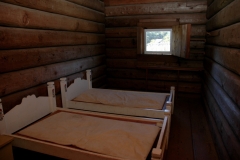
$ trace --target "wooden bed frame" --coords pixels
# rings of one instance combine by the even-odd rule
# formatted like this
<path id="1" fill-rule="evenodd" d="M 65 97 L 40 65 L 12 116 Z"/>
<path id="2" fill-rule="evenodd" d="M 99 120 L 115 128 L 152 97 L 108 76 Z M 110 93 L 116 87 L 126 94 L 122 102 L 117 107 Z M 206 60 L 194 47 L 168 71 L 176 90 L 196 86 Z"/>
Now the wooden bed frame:
<path id="1" fill-rule="evenodd" d="M 4 115 L 2 105 L 0 102 L 0 134 L 10 135 L 14 138 L 13 145 L 14 146 L 50 155 L 62 158 L 69 159 L 94 160 L 119 160 L 122 158 L 117 158 L 84 150 L 79 149 L 67 146 L 64 146 L 30 138 L 15 134 L 12 134 L 31 124 L 32 126 L 32 123 L 44 117 L 50 116 L 56 112 L 68 112 L 91 116 L 129 121 L 153 124 L 157 125 L 162 128 L 160 133 L 158 137 L 157 145 L 153 147 L 151 154 L 151 160 L 159 160 L 163 158 L 167 142 L 168 134 L 167 130 L 168 120 L 168 116 L 165 116 L 164 119 L 154 119 L 134 117 L 130 117 L 117 115 L 98 113 L 93 113 L 93 112 L 56 108 L 55 90 L 54 83 L 50 82 L 48 85 L 48 97 L 40 97 L 36 98 L 35 95 L 29 96 L 23 99 L 21 104 L 14 107 L 14 108 Z"/>
<path id="2" fill-rule="evenodd" d="M 73 101 L 71 100 L 73 99 L 85 91 L 89 89 L 92 89 L 91 70 L 87 70 L 87 80 L 79 78 L 76 78 L 72 84 L 68 87 L 67 86 L 67 78 L 61 78 L 60 80 L 61 90 L 62 102 L 63 108 L 67 108 L 78 109 L 82 110 L 99 112 L 108 113 L 119 114 L 121 115 L 136 116 L 154 118 L 162 118 L 167 115 L 168 115 L 169 110 L 172 114 L 173 113 L 174 107 L 175 91 L 175 87 L 172 86 L 168 95 L 169 97 L 167 101 L 166 99 L 165 105 L 165 109 L 163 110 L 137 108 L 123 107 L 114 106 L 102 104 L 90 103 L 81 102 Z M 125 91 L 128 92 L 137 92 L 135 91 Z M 146 92 L 150 94 L 152 93 L 150 92 Z"/>

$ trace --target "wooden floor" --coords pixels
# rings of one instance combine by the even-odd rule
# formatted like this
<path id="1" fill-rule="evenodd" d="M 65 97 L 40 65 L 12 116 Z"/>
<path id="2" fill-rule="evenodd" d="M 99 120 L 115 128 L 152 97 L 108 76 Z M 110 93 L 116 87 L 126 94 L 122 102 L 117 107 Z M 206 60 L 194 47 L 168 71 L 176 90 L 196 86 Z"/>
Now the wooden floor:
<path id="1" fill-rule="evenodd" d="M 170 136 L 168 149 L 165 155 L 165 160 L 218 160 L 217 154 L 212 139 L 207 121 L 203 104 L 200 97 L 192 96 L 189 99 L 189 95 L 177 95 L 176 97 L 174 113 L 172 117 Z"/>

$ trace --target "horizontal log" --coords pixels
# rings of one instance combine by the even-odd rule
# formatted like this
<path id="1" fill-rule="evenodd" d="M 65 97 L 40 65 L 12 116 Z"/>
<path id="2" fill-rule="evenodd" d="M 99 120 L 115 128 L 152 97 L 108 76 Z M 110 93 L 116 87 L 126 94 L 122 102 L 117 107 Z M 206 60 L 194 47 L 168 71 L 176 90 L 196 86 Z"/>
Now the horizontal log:
<path id="1" fill-rule="evenodd" d="M 109 48 L 106 49 L 106 54 L 107 58 L 111 58 L 115 59 L 113 58 L 128 59 L 136 59 L 137 55 L 137 50 L 135 49 L 125 49 L 123 48 L 119 49 L 113 48 L 115 49 Z"/>
<path id="2" fill-rule="evenodd" d="M 109 48 L 137 48 L 137 39 L 135 38 L 107 38 L 106 41 L 106 47 Z"/>
<path id="3" fill-rule="evenodd" d="M 240 137 L 240 120 L 239 122 L 240 110 L 239 108 L 232 100 L 217 82 L 211 77 L 209 73 L 205 72 L 204 81 L 207 85 L 210 91 L 217 103 L 221 109 L 221 110 L 228 122 L 231 127 L 231 128 L 236 136 L 236 137 Z"/>
<path id="4" fill-rule="evenodd" d="M 210 36 L 207 37 L 207 43 L 210 44 L 214 44 L 222 46 L 233 47 L 240 48 L 240 33 L 239 31 L 240 23 L 237 23 L 230 26 L 214 31 L 210 32 Z"/>
<path id="5" fill-rule="evenodd" d="M 107 59 L 107 68 L 136 68 L 136 60 L 134 59 Z"/>
<path id="6" fill-rule="evenodd" d="M 209 6 L 210 6 L 214 0 L 207 0 L 208 7 Z"/>
<path id="7" fill-rule="evenodd" d="M 167 2 L 186 2 L 186 0 L 146 0 L 148 1 L 144 0 L 120 0 L 122 1 L 116 0 L 104 0 L 105 6 L 115 6 L 124 5 L 137 4 L 141 4 L 152 3 Z M 187 0 L 190 1 L 195 1 L 193 0 Z"/>
<path id="8" fill-rule="evenodd" d="M 52 13 L 56 13 L 62 15 L 64 15 L 77 18 L 89 20 L 99 22 L 104 22 L 104 14 L 100 12 L 81 6 L 74 3 L 69 2 L 64 0 L 45 0 L 37 1 L 37 2 L 34 0 L 23 0 L 19 1 L 11 0 L 2 0 L 2 2 L 4 2 L 12 4 L 29 8 L 35 9 Z"/>
<path id="9" fill-rule="evenodd" d="M 102 86 L 106 85 L 106 79 L 107 79 L 106 75 L 104 75 L 95 79 L 93 79 L 92 84 L 93 89 L 94 88 L 98 88 Z"/>
<path id="10" fill-rule="evenodd" d="M 231 25 L 235 23 L 240 22 L 240 14 L 235 14 L 239 12 L 240 1 L 236 0 L 232 2 L 223 9 L 220 11 L 213 17 L 207 22 L 206 27 L 208 31 L 213 31 L 211 30 L 217 29 Z M 225 3 L 228 2 L 233 1 L 231 0 L 227 0 L 229 1 L 224 1 Z M 216 0 L 215 2 L 217 2 Z"/>
<path id="11" fill-rule="evenodd" d="M 104 43 L 105 41 L 105 36 L 102 34 L 78 33 L 63 31 L 58 31 L 40 30 L 26 29 L 14 28 L 0 27 L 0 49 L 22 49 L 27 48 L 48 47 L 59 46 L 72 45 L 91 44 L 95 44 Z"/>
<path id="12" fill-rule="evenodd" d="M 148 81 L 147 85 L 145 80 L 129 79 L 121 79 L 109 78 L 107 79 L 108 83 L 108 87 L 111 88 L 115 89 L 134 90 L 138 90 L 143 91 L 147 89 L 148 91 L 163 92 L 169 92 L 169 88 L 172 86 L 176 86 L 176 82 L 162 81 Z M 200 93 L 201 89 L 201 84 L 197 83 L 188 83 L 180 82 L 178 86 L 178 90 L 179 92 L 192 93 Z"/>
<path id="13" fill-rule="evenodd" d="M 103 45 L 82 45 L 78 46 L 64 46 L 60 47 L 42 48 L 23 49 L 17 50 L 0 50 L 0 73 L 8 72 L 13 71 L 24 69 L 31 68 L 44 65 L 61 62 L 77 59 L 86 57 L 95 56 L 100 54 L 104 54 L 105 50 L 105 46 Z"/>
<path id="14" fill-rule="evenodd" d="M 131 37 L 135 37 L 136 39 L 137 35 L 137 28 L 135 27 L 131 27 L 129 28 L 106 28 L 105 31 L 106 38 L 110 38 L 123 37 L 129 38 Z"/>
<path id="15" fill-rule="evenodd" d="M 37 96 L 46 96 L 48 95 L 47 90 L 47 84 L 40 84 L 42 85 L 35 86 L 29 89 L 24 90 L 19 92 L 14 93 L 7 96 L 1 97 L 4 109 L 4 113 L 6 113 L 10 110 L 15 106 L 20 104 L 22 100 L 22 98 L 33 94 Z M 86 79 L 86 76 L 85 71 L 81 71 L 79 72 L 74 74 L 69 76 L 70 75 L 65 75 L 65 76 L 67 79 L 69 84 L 72 83 L 75 78 L 82 78 Z M 102 72 L 104 70 L 105 66 L 100 66 L 93 68 L 88 68 L 92 70 L 92 76 L 94 79 L 99 77 L 105 74 L 106 73 Z M 55 85 L 57 102 L 57 106 L 60 107 L 62 102 L 61 103 L 60 84 L 60 80 L 58 79 L 50 81 L 54 81 Z"/>
<path id="16" fill-rule="evenodd" d="M 207 106 L 209 109 L 212 115 L 215 120 L 218 131 L 220 131 L 220 135 L 225 146 L 225 147 L 229 154 L 232 160 L 233 159 L 239 159 L 240 157 L 240 153 L 237 151 L 240 150 L 240 144 L 237 137 L 235 135 L 231 129 L 229 125 L 220 108 L 215 100 L 206 85 L 204 88 L 204 94 L 208 105 Z"/>
<path id="17" fill-rule="evenodd" d="M 240 98 L 239 100 L 240 94 L 240 76 L 239 76 L 224 68 L 210 59 L 206 58 L 205 61 L 204 66 L 205 68 L 218 83 L 225 91 L 233 101 L 234 102 L 240 107 Z"/>
<path id="18" fill-rule="evenodd" d="M 204 49 L 205 47 L 205 41 L 192 41 L 191 39 L 190 44 L 190 48 L 193 49 Z"/>
<path id="19" fill-rule="evenodd" d="M 73 31 L 92 32 L 96 32 L 103 33 L 104 31 L 104 24 L 94 22 L 70 17 L 57 14 L 40 11 L 23 7 L 21 7 L 9 4 L 0 2 L 0 25 L 17 27 L 28 28 L 43 29 L 62 30 Z"/>
<path id="20" fill-rule="evenodd" d="M 230 158 L 222 141 L 222 139 L 219 131 L 218 130 L 215 122 L 210 111 L 207 103 L 205 99 L 204 101 L 206 108 L 206 115 L 208 119 L 210 131 L 212 132 L 212 137 L 215 144 L 216 149 L 218 154 L 219 160 L 223 160 L 230 159 Z"/>
<path id="21" fill-rule="evenodd" d="M 190 14 L 170 14 L 154 15 L 136 16 L 131 16 L 113 17 L 106 17 L 106 27 L 136 27 L 139 22 L 140 19 L 179 19 L 180 24 L 184 24 L 188 23 L 193 24 L 197 24 L 201 25 L 206 23 L 207 22 L 206 15 L 205 13 L 194 13 Z"/>
<path id="22" fill-rule="evenodd" d="M 197 54 L 193 52 L 193 54 L 190 49 L 190 53 L 188 59 L 191 60 L 197 60 L 202 61 L 204 58 L 204 54 Z"/>
<path id="23" fill-rule="evenodd" d="M 97 56 L 93 57 L 75 60 L 62 63 L 58 63 L 40 67 L 23 70 L 15 72 L 10 72 L 5 74 L 1 74 L 0 77 L 0 97 L 22 90 L 38 85 L 45 83 L 54 79 L 57 79 L 67 75 L 73 74 L 89 68 L 95 67 L 99 65 L 104 63 L 105 57 L 106 56 Z"/>
<path id="24" fill-rule="evenodd" d="M 113 6 L 105 7 L 105 13 L 106 17 L 113 16 L 124 16 L 135 15 L 162 14 L 167 14 L 172 13 L 170 14 L 183 13 L 193 13 L 206 12 L 207 8 L 207 2 L 205 1 L 194 1 L 192 2 L 167 2 L 163 3 L 145 4 L 128 5 L 118 6 Z"/>
<path id="25" fill-rule="evenodd" d="M 235 0 L 214 0 L 211 4 L 211 6 L 210 4 L 206 13 L 207 18 L 209 18 L 213 16 L 218 12 L 228 5 L 229 4 Z"/>
<path id="26" fill-rule="evenodd" d="M 205 37 L 206 33 L 206 26 L 204 25 L 192 25 L 191 28 L 191 37 Z"/>
<path id="27" fill-rule="evenodd" d="M 178 73 L 177 71 L 173 71 L 155 70 L 149 70 L 147 75 L 146 75 L 146 71 L 143 69 L 108 69 L 107 72 L 107 76 L 110 78 L 116 78 L 135 79 L 146 79 L 146 76 L 150 80 L 158 80 L 175 81 L 180 80 L 178 81 L 185 82 L 201 82 L 201 77 L 200 73 L 196 72 L 191 72 L 187 71 L 181 72 L 180 70 L 179 77 L 178 79 Z"/>
<path id="28" fill-rule="evenodd" d="M 239 68 L 240 60 L 240 49 L 230 48 L 223 47 L 217 46 L 206 45 L 206 56 L 212 59 L 220 64 L 226 68 L 239 75 L 240 75 L 240 66 Z"/>
<path id="29" fill-rule="evenodd" d="M 78 4 L 79 5 L 87 7 L 92 9 L 97 10 L 101 12 L 104 12 L 104 2 L 97 0 L 67 0 L 67 1 Z"/>

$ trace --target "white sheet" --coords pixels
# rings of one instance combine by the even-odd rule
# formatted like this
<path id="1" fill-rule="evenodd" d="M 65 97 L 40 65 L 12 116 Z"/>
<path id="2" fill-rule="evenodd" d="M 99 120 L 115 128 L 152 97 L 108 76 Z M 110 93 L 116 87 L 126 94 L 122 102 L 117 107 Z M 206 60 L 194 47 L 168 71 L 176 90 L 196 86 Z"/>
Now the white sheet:
<path id="1" fill-rule="evenodd" d="M 52 142 L 63 145 L 72 145 L 82 149 L 113 156 L 123 158 L 134 160 L 145 160 L 149 152 L 160 129 L 157 126 L 145 124 L 107 119 L 81 115 L 72 113 L 61 112 L 54 115 L 35 124 L 30 126 L 23 130 L 19 132 L 19 134 L 38 139 Z"/>
<path id="2" fill-rule="evenodd" d="M 133 92 L 117 90 L 99 89 L 91 89 L 84 92 L 72 100 L 76 101 L 92 103 L 96 103 L 108 105 L 126 107 L 142 108 L 157 109 L 162 109 L 167 95 L 169 94 L 164 93 L 159 93 L 139 92 Z"/>

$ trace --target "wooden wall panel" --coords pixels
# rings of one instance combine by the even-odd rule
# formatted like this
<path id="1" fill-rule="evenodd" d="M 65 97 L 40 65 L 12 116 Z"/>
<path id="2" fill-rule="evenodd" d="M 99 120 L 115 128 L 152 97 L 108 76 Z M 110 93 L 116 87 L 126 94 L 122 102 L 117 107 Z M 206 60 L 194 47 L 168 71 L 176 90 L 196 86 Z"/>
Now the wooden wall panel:
<path id="1" fill-rule="evenodd" d="M 182 67 L 189 68 L 194 70 L 203 68 L 203 58 L 205 43 L 206 27 L 205 25 L 207 21 L 206 17 L 207 1 L 205 0 L 196 0 L 192 1 L 182 0 L 173 0 L 169 1 L 163 0 L 141 0 L 127 1 L 105 0 L 106 26 L 106 31 L 105 29 L 106 39 L 107 67 L 108 71 L 107 74 L 110 87 L 121 86 L 125 89 L 131 89 L 140 90 L 145 88 L 140 83 L 140 81 L 144 81 L 146 77 L 144 76 L 145 70 L 140 68 L 149 65 L 154 66 L 180 68 Z M 138 27 L 144 24 L 139 22 L 147 19 L 149 20 L 162 19 L 177 19 L 181 25 L 182 24 L 192 23 L 191 38 L 191 47 L 189 59 L 187 60 L 170 56 L 157 56 L 153 55 L 145 56 L 137 54 L 138 50 L 137 46 L 138 42 Z M 150 77 L 154 79 L 153 75 L 157 76 L 156 80 L 163 80 L 172 84 L 177 80 L 175 76 L 177 71 L 170 71 L 158 70 L 150 71 L 155 73 Z M 196 73 L 198 78 L 202 77 L 200 72 L 184 72 L 180 72 L 180 82 L 189 83 L 189 87 L 193 81 L 200 86 L 200 80 L 195 79 Z M 125 82 L 119 81 L 119 83 L 112 83 L 111 80 L 117 81 L 117 78 L 126 79 L 130 79 L 136 87 L 131 87 L 130 85 L 124 86 Z M 183 89 L 184 87 L 178 91 L 200 93 L 200 89 L 193 90 L 192 88 Z M 159 83 L 155 89 L 153 84 L 152 90 L 164 91 L 165 87 L 157 87 Z M 156 27 L 156 24 L 152 23 L 151 25 Z M 136 85 L 134 80 L 138 80 Z M 162 72 L 164 75 L 160 76 Z"/>
<path id="2" fill-rule="evenodd" d="M 47 90 L 46 82 L 52 81 L 56 82 L 57 104 L 61 107 L 61 102 L 59 82 L 59 78 L 63 77 L 67 77 L 70 85 L 74 78 L 79 77 L 85 77 L 84 71 L 87 69 L 93 69 L 94 86 L 102 86 L 106 84 L 104 77 L 106 77 L 105 32 L 104 2 L 97 0 L 41 0 L 37 1 L 33 0 L 24 0 L 20 1 L 10 0 L 4 0 L 0 2 L 0 64 L 0 98 L 3 100 L 4 110 L 6 112 L 16 105 L 20 103 L 22 98 L 30 94 L 34 94 L 37 96 L 47 96 Z"/>

